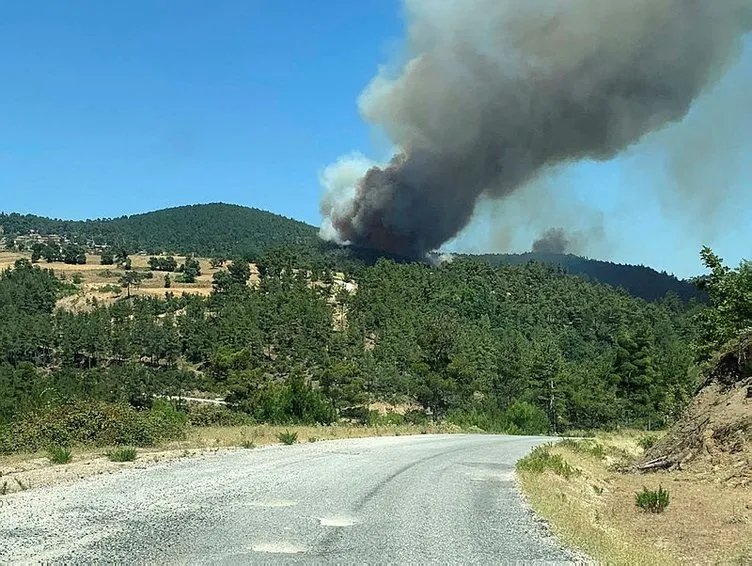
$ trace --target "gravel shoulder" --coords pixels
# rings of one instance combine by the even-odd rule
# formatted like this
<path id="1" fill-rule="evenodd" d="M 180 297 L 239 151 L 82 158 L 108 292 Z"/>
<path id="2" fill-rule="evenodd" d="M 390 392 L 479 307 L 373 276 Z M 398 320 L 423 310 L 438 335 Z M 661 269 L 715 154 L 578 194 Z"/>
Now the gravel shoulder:
<path id="1" fill-rule="evenodd" d="M 0 506 L 0 558 L 9 563 L 161 562 L 166 563 L 312 563 L 391 562 L 494 563 L 515 561 L 567 563 L 574 561 L 541 526 L 527 510 L 515 487 L 514 463 L 532 447 L 548 439 L 477 435 L 426 435 L 345 440 L 209 454 L 152 465 L 146 469 L 129 468 L 117 474 L 92 476 L 78 481 L 5 495 Z"/>

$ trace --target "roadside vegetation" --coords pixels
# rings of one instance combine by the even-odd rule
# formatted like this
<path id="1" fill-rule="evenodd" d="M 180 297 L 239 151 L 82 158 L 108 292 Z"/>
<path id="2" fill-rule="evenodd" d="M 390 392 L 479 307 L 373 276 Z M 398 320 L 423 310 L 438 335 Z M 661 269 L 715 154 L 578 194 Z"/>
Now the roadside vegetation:
<path id="1" fill-rule="evenodd" d="M 580 549 L 599 563 L 618 564 L 746 564 L 752 559 L 752 501 L 748 488 L 730 486 L 711 473 L 694 469 L 648 476 L 627 470 L 644 454 L 638 443 L 644 433 L 626 431 L 619 433 L 602 433 L 589 440 L 569 440 L 538 450 L 518 463 L 518 476 L 521 489 L 535 512 L 548 522 L 553 532 L 568 546 Z M 562 469 L 576 471 L 562 473 Z"/>
<path id="2" fill-rule="evenodd" d="M 581 549 L 598 562 L 618 564 L 655 563 L 752 564 L 752 443 L 748 434 L 752 427 L 752 413 L 749 405 L 752 393 L 752 341 L 748 332 L 752 325 L 752 268 L 745 261 L 738 270 L 729 269 L 707 248 L 702 257 L 711 273 L 700 281 L 710 296 L 710 305 L 699 313 L 696 322 L 701 330 L 692 346 L 703 377 L 696 397 L 666 433 L 644 432 L 597 433 L 593 438 L 570 438 L 538 448 L 518 463 L 520 485 L 534 510 L 549 522 L 554 532 L 567 544 Z"/>
<path id="3" fill-rule="evenodd" d="M 107 456 L 110 461 L 115 462 L 128 462 L 135 461 L 137 457 L 137 452 L 136 448 L 130 447 L 123 447 L 114 449 L 107 452 Z"/>

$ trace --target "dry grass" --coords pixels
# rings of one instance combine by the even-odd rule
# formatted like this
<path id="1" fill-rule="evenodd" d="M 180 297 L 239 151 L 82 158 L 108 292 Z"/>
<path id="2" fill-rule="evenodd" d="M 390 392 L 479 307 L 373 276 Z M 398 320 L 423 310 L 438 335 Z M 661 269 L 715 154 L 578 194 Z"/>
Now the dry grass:
<path id="1" fill-rule="evenodd" d="M 715 480 L 688 471 L 662 472 L 646 475 L 620 473 L 611 469 L 615 462 L 630 455 L 639 455 L 641 451 L 637 444 L 638 433 L 599 435 L 596 440 L 605 447 L 607 455 L 603 459 L 567 446 L 552 449 L 583 473 L 568 480 L 550 473 L 538 474 L 522 472 L 519 476 L 521 486 L 533 508 L 550 523 L 553 530 L 567 544 L 581 549 L 598 561 L 613 564 L 703 564 L 750 563 L 752 534 L 752 491 L 722 483 L 723 471 L 719 470 Z M 672 500 L 667 510 L 660 515 L 645 513 L 635 506 L 635 493 L 646 487 L 656 490 L 660 485 L 669 490 Z"/>
<path id="2" fill-rule="evenodd" d="M 190 430 L 187 440 L 168 443 L 153 449 L 138 449 L 138 459 L 133 462 L 111 462 L 107 454 L 119 447 L 105 447 L 99 448 L 75 447 L 75 460 L 68 464 L 52 465 L 44 452 L 29 454 L 16 454 L 0 457 L 0 495 L 79 479 L 87 476 L 114 473 L 120 470 L 206 454 L 245 448 L 279 444 L 279 432 L 289 431 L 297 433 L 297 443 L 349 438 L 462 432 L 459 428 L 450 425 L 419 427 L 410 425 L 373 427 L 338 425 L 326 426 L 283 426 L 258 425 L 234 427 L 197 427 Z"/>
<path id="3" fill-rule="evenodd" d="M 43 261 L 39 262 L 40 267 L 53 269 L 58 276 L 69 281 L 75 274 L 83 279 L 76 294 L 64 298 L 58 303 L 59 307 L 72 310 L 86 309 L 91 298 L 96 298 L 99 303 L 110 304 L 121 296 L 125 296 L 125 289 L 118 293 L 102 289 L 106 286 L 119 286 L 119 280 L 124 272 L 113 265 L 100 265 L 98 255 L 87 255 L 87 263 L 83 265 L 70 265 L 62 263 L 47 263 Z M 171 274 L 172 284 L 170 289 L 163 288 L 166 273 L 154 271 L 152 279 L 144 279 L 139 287 L 135 287 L 130 291 L 133 296 L 163 296 L 168 290 L 176 296 L 187 294 L 207 296 L 211 293 L 213 275 L 221 269 L 212 269 L 208 258 L 197 258 L 201 267 L 202 275 L 197 278 L 194 284 L 177 283 L 178 273 Z M 12 267 L 17 259 L 25 258 L 30 260 L 31 253 L 0 251 L 0 271 Z M 143 255 L 131 255 L 133 269 L 147 272 L 149 256 Z M 259 278 L 254 266 L 252 270 L 252 282 Z M 185 261 L 184 256 L 174 256 L 179 264 Z"/>
<path id="4" fill-rule="evenodd" d="M 256 446 L 279 444 L 279 434 L 288 430 L 297 433 L 298 443 L 326 440 L 386 436 L 460 432 L 460 428 L 449 425 L 429 425 L 425 426 L 407 425 L 374 427 L 341 425 L 319 426 L 289 426 L 255 425 L 254 426 L 216 427 L 205 427 L 195 428 L 191 431 L 187 440 L 170 444 L 169 447 L 197 449 L 237 447 L 251 441 Z"/>

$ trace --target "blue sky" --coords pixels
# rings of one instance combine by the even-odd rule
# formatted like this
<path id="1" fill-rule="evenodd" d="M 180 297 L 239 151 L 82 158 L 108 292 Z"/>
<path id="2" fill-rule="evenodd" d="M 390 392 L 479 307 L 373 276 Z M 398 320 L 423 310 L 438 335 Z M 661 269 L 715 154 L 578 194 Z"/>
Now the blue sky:
<path id="1" fill-rule="evenodd" d="M 404 30 L 400 0 L 251 0 L 199 1 L 133 0 L 129 2 L 8 0 L 0 3 L 0 209 L 65 218 L 111 217 L 188 203 L 221 201 L 259 207 L 318 225 L 319 172 L 340 156 L 356 150 L 382 158 L 373 134 L 358 116 L 356 98 L 382 64 L 392 59 Z M 647 163 L 661 152 L 646 145 L 608 165 L 587 163 L 557 173 L 550 181 L 560 184 L 569 204 L 532 212 L 556 225 L 564 211 L 605 224 L 605 241 L 587 249 L 588 255 L 653 266 L 687 276 L 700 271 L 697 253 L 702 242 L 714 245 L 732 264 L 750 254 L 750 231 L 741 219 L 711 228 L 684 213 L 671 217 L 676 209 L 633 187 L 652 184 L 638 174 L 655 170 Z M 495 225 L 521 222 L 505 245 L 519 252 L 525 249 L 536 234 L 525 228 L 525 217 L 507 214 L 501 222 L 482 209 L 476 223 L 450 249 L 491 250 Z M 752 204 L 744 183 L 751 169 L 741 163 L 739 172 L 725 182 L 732 215 L 741 203 Z M 749 52 L 736 74 L 752 73 Z M 740 137 L 735 150 L 749 149 L 747 134 Z"/>

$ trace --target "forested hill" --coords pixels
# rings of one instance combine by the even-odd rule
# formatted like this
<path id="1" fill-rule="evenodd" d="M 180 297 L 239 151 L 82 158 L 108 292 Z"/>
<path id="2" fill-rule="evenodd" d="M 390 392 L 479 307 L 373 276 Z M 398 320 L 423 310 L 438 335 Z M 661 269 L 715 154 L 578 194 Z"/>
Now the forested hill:
<path id="1" fill-rule="evenodd" d="M 331 277 L 311 286 L 303 272 L 262 264 L 258 285 L 247 285 L 251 269 L 241 261 L 215 278 L 214 292 L 205 297 L 189 295 L 123 299 L 109 305 L 94 302 L 87 311 L 55 310 L 56 298 L 78 290 L 75 283 L 58 279 L 53 272 L 22 259 L 0 274 L 0 452 L 45 447 L 46 436 L 28 436 L 29 429 L 55 435 L 64 428 L 54 407 L 78 400 L 149 406 L 154 395 L 177 395 L 186 390 L 224 397 L 235 411 L 262 423 L 328 423 L 357 409 L 363 419 L 371 402 L 404 403 L 426 409 L 418 418 L 433 418 L 488 431 L 538 434 L 554 430 L 670 423 L 690 399 L 697 385 L 691 367 L 692 313 L 674 298 L 651 303 L 541 264 L 492 267 L 476 259 L 459 259 L 436 268 L 418 263 L 399 264 L 383 259 L 358 271 L 355 289 L 347 291 Z M 49 426 L 31 429 L 24 424 L 50 409 Z"/>
<path id="2" fill-rule="evenodd" d="M 523 265 L 533 261 L 561 267 L 569 274 L 585 276 L 599 282 L 622 288 L 635 296 L 652 301 L 661 299 L 668 292 L 672 292 L 685 302 L 693 298 L 704 300 L 706 296 L 691 281 L 682 280 L 664 271 L 660 272 L 648 267 L 613 263 L 566 254 L 524 253 L 526 254 L 487 254 L 478 256 L 493 266 L 506 265 Z"/>
<path id="3" fill-rule="evenodd" d="M 270 247 L 291 245 L 308 249 L 318 247 L 317 228 L 299 221 L 258 209 L 220 203 L 184 206 L 117 218 L 80 221 L 57 220 L 32 215 L 0 214 L 0 223 L 6 234 L 17 235 L 27 234 L 32 230 L 42 234 L 57 234 L 81 243 L 105 244 L 122 246 L 132 252 L 143 250 L 152 253 L 158 252 L 193 253 L 202 256 L 260 253 Z"/>
<path id="4" fill-rule="evenodd" d="M 0 214 L 0 225 L 7 236 L 24 235 L 33 231 L 45 235 L 54 234 L 64 236 L 78 243 L 118 246 L 132 252 L 196 254 L 204 257 L 240 255 L 254 260 L 272 248 L 283 246 L 295 248 L 297 257 L 295 264 L 322 264 L 347 270 L 356 265 L 373 265 L 382 254 L 366 251 L 342 250 L 321 241 L 314 226 L 262 210 L 235 205 L 215 203 L 171 208 L 148 213 L 109 219 L 78 221 L 57 220 L 32 215 Z M 600 282 L 625 289 L 635 296 L 653 301 L 673 292 L 684 301 L 701 296 L 693 284 L 647 267 L 622 265 L 567 255 L 543 254 L 487 254 L 479 257 L 493 266 L 505 264 L 524 264 L 534 261 L 555 265 L 574 275 L 583 275 Z"/>

